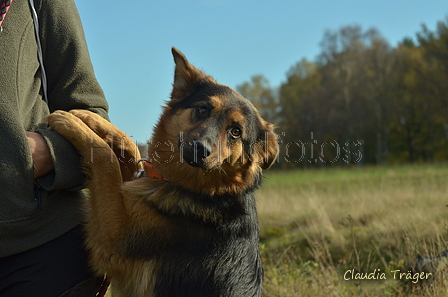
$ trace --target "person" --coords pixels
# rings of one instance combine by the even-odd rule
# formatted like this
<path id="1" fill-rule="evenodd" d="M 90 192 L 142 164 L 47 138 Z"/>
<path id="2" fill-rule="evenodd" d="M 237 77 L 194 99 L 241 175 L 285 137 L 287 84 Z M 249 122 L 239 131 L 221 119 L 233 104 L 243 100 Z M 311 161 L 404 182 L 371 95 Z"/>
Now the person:
<path id="1" fill-rule="evenodd" d="M 9 5 L 9 10 L 3 20 L 0 38 L 0 252 L 0 296 L 5 297 L 53 297 L 60 296 L 78 284 L 93 277 L 88 265 L 87 254 L 84 248 L 82 224 L 85 218 L 81 208 L 85 197 L 82 190 L 86 178 L 81 169 L 82 161 L 76 150 L 67 140 L 47 127 L 45 116 L 56 110 L 86 109 L 97 113 L 107 119 L 108 104 L 94 73 L 78 11 L 73 0 L 33 0 L 39 22 L 39 39 L 42 45 L 44 66 L 47 78 L 48 104 L 43 99 L 41 68 L 37 55 L 38 47 L 30 5 L 27 0 L 0 0 L 0 4 Z"/>

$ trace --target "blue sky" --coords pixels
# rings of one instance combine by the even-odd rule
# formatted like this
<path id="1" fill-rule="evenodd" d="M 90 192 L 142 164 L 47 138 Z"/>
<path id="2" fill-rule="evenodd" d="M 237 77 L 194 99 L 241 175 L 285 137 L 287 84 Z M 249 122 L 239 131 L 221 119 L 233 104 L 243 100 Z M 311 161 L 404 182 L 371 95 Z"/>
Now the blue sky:
<path id="1" fill-rule="evenodd" d="M 306 0 L 168 0 L 164 1 L 144 0 L 127 1 L 109 0 L 75 0 L 82 20 L 95 72 L 110 104 L 110 116 L 113 123 L 137 141 L 143 142 L 150 138 L 152 130 L 161 112 L 161 107 L 169 98 L 173 76 L 174 64 L 170 50 L 173 45 L 185 54 L 191 63 L 211 75 L 219 82 L 234 88 L 256 74 L 263 74 L 273 86 L 279 86 L 286 78 L 286 73 L 291 66 L 303 58 L 314 60 L 321 50 L 319 45 L 326 29 L 336 30 L 345 25 L 361 25 L 364 30 L 374 26 L 393 47 L 405 37 L 414 37 L 421 29 L 421 25 L 426 24 L 433 32 L 437 22 L 445 19 L 448 15 L 448 2 L 444 0 Z"/>

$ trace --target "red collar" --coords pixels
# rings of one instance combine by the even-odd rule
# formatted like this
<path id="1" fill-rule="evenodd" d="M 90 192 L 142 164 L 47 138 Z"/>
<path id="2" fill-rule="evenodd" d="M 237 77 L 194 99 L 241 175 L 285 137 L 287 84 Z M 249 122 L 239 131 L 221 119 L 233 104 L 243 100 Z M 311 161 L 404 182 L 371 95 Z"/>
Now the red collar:
<path id="1" fill-rule="evenodd" d="M 145 159 L 140 159 L 137 164 L 141 162 L 143 162 L 144 168 L 144 170 L 140 170 L 137 174 L 137 178 L 138 178 L 144 175 L 145 176 L 156 179 L 164 181 L 166 181 L 166 179 L 164 179 L 162 175 L 159 171 L 154 168 L 153 164 L 148 161 Z"/>
<path id="2" fill-rule="evenodd" d="M 152 163 L 148 162 L 149 161 L 144 161 L 143 163 L 145 167 L 145 172 L 146 176 L 156 179 L 162 180 L 163 181 L 165 180 L 160 172 L 153 167 Z"/>

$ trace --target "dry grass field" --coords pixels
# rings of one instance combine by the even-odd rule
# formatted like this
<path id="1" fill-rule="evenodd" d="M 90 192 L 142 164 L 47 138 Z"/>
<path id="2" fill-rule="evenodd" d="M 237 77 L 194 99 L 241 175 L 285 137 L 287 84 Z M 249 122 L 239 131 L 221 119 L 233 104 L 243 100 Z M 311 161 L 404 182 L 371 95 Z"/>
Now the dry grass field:
<path id="1" fill-rule="evenodd" d="M 417 269 L 413 269 L 419 256 L 434 256 L 448 249 L 448 165 L 414 165 L 416 166 L 351 168 L 344 169 L 306 170 L 267 173 L 265 184 L 258 194 L 258 206 L 261 229 L 261 246 L 265 269 L 264 297 L 328 296 L 448 296 L 448 282 L 446 258 L 436 261 L 425 270 L 428 274 L 419 274 Z M 356 279 L 363 277 L 371 278 L 367 280 Z"/>
<path id="2" fill-rule="evenodd" d="M 448 272 L 446 258 L 428 265 L 427 274 L 420 275 L 413 268 L 419 256 L 435 256 L 448 248 L 448 165 L 416 165 L 395 167 L 335 168 L 322 170 L 268 171 L 263 187 L 257 192 L 259 217 L 261 229 L 261 247 L 265 270 L 264 297 L 333 296 L 347 296 L 360 297 L 387 296 L 436 297 L 448 296 Z M 358 280 L 357 276 L 374 278 L 369 280 Z"/>

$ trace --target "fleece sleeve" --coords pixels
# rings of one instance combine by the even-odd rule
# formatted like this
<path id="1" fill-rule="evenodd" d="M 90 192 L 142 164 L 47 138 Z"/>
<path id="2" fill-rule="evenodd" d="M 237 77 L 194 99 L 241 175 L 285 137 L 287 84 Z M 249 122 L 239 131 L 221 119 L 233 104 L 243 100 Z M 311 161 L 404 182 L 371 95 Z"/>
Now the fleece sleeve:
<path id="1" fill-rule="evenodd" d="M 108 107 L 104 94 L 95 76 L 79 15 L 73 0 L 41 0 L 38 10 L 39 21 L 41 27 L 40 34 L 43 50 L 44 62 L 48 83 L 48 103 L 50 111 L 60 110 L 85 109 L 97 113 L 108 120 L 107 112 Z M 44 128 L 37 130 L 44 138 L 50 150 L 55 171 L 37 180 L 45 190 L 79 189 L 85 180 L 81 168 L 81 159 L 76 150 L 68 141 L 56 132 Z"/>

